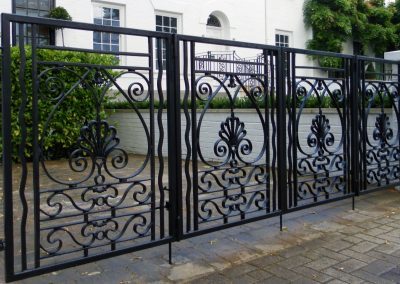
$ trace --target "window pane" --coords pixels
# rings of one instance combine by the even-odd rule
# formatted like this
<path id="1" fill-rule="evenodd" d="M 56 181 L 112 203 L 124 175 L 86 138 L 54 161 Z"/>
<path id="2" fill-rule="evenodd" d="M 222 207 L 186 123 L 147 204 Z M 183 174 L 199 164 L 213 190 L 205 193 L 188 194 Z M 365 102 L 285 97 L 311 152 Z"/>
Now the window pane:
<path id="1" fill-rule="evenodd" d="M 16 7 L 21 7 L 26 8 L 27 6 L 27 0 L 16 0 Z"/>
<path id="2" fill-rule="evenodd" d="M 23 9 L 16 9 L 16 14 L 19 15 L 27 15 L 27 10 Z"/>
<path id="3" fill-rule="evenodd" d="M 102 50 L 106 51 L 110 51 L 111 49 L 110 45 L 108 44 L 104 44 Z"/>
<path id="4" fill-rule="evenodd" d="M 177 29 L 176 28 L 172 28 L 171 31 L 171 33 L 177 33 Z"/>
<path id="5" fill-rule="evenodd" d="M 102 25 L 102 19 L 96 18 L 94 20 L 94 24 Z"/>
<path id="6" fill-rule="evenodd" d="M 114 21 L 116 20 L 112 21 L 112 26 L 117 27 L 121 26 L 120 25 L 120 21 Z"/>
<path id="7" fill-rule="evenodd" d="M 49 11 L 46 11 L 40 10 L 38 14 L 39 14 L 39 16 L 43 17 L 47 17 L 49 13 Z"/>
<path id="8" fill-rule="evenodd" d="M 101 50 L 101 44 L 96 44 L 96 42 L 93 46 L 93 49 L 96 50 Z"/>
<path id="9" fill-rule="evenodd" d="M 166 26 L 170 26 L 170 18 L 168 17 L 163 17 L 163 25 Z"/>
<path id="10" fill-rule="evenodd" d="M 163 30 L 161 26 L 156 26 L 156 31 L 162 32 Z"/>
<path id="11" fill-rule="evenodd" d="M 39 11 L 37 10 L 28 10 L 28 15 L 31 16 L 35 16 L 35 17 L 39 16 Z"/>
<path id="12" fill-rule="evenodd" d="M 156 25 L 157 25 L 161 26 L 162 24 L 162 17 L 158 15 L 156 15 Z"/>
<path id="13" fill-rule="evenodd" d="M 103 8 L 103 18 L 107 19 L 111 19 L 111 9 L 109 8 Z"/>
<path id="14" fill-rule="evenodd" d="M 163 30 L 164 32 L 168 32 L 169 33 L 170 32 L 170 28 L 168 27 L 164 27 Z"/>
<path id="15" fill-rule="evenodd" d="M 50 0 L 39 0 L 39 8 L 42 10 L 50 10 Z"/>
<path id="16" fill-rule="evenodd" d="M 171 16 L 171 27 L 177 27 L 177 18 L 172 18 Z"/>
<path id="17" fill-rule="evenodd" d="M 38 9 L 38 0 L 28 0 L 28 8 L 33 9 Z"/>
<path id="18" fill-rule="evenodd" d="M 107 26 L 111 26 L 111 20 L 105 19 L 103 21 L 103 25 Z"/>
<path id="19" fill-rule="evenodd" d="M 114 44 L 119 44 L 119 35 L 117 34 L 111 34 L 111 43 Z"/>
<path id="20" fill-rule="evenodd" d="M 100 43 L 101 41 L 101 33 L 99 32 L 94 32 L 93 35 L 93 41 L 97 43 Z"/>
<path id="21" fill-rule="evenodd" d="M 102 36 L 102 42 L 105 43 L 109 43 L 110 41 L 110 33 L 104 33 L 103 31 Z"/>
<path id="22" fill-rule="evenodd" d="M 111 48 L 112 51 L 115 52 L 119 52 L 119 46 L 117 45 L 112 45 Z"/>
<path id="23" fill-rule="evenodd" d="M 119 20 L 119 18 L 120 20 L 119 9 L 113 9 L 112 12 L 112 19 L 115 20 Z"/>

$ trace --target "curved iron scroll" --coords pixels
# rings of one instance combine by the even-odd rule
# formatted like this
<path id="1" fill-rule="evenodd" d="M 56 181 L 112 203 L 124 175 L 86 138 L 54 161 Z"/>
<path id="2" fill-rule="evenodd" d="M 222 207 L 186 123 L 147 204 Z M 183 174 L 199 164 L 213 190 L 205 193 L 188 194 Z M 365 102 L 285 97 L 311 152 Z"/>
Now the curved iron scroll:
<path id="1" fill-rule="evenodd" d="M 155 192 L 156 172 L 152 170 L 150 177 L 145 169 L 155 168 L 155 155 L 152 150 L 154 141 L 154 113 L 150 114 L 150 125 L 136 103 L 148 101 L 154 109 L 153 86 L 151 74 L 143 74 L 133 70 L 125 70 L 118 73 L 109 71 L 106 67 L 79 66 L 57 64 L 56 66 L 44 67 L 38 76 L 40 100 L 46 100 L 52 102 L 52 108 L 48 117 L 44 118 L 39 144 L 40 148 L 40 161 L 45 178 L 49 180 L 51 187 L 43 186 L 40 196 L 42 202 L 40 206 L 41 259 L 80 252 L 88 256 L 91 249 L 105 248 L 109 247 L 114 251 L 118 244 L 147 237 L 155 240 L 155 218 L 156 210 L 164 210 L 156 205 Z M 53 131 L 52 124 L 60 106 L 79 91 L 84 91 L 91 99 L 95 115 L 84 118 L 78 136 L 66 159 L 66 166 L 62 171 L 53 169 L 51 161 L 47 161 L 46 156 L 45 140 L 50 139 Z M 122 147 L 117 127 L 110 124 L 103 111 L 103 105 L 111 90 L 117 90 L 121 97 L 128 103 L 138 119 L 147 142 L 147 150 L 145 154 L 130 161 L 133 157 Z M 67 88 L 61 78 L 67 74 L 70 78 L 75 78 L 76 82 Z M 126 89 L 121 86 L 119 79 L 128 75 L 133 81 L 128 83 Z M 161 175 L 163 170 L 162 149 L 159 156 Z M 159 121 L 161 144 L 163 140 L 162 121 Z M 164 237 L 163 229 L 159 238 Z M 158 116 L 163 114 L 161 109 Z"/>

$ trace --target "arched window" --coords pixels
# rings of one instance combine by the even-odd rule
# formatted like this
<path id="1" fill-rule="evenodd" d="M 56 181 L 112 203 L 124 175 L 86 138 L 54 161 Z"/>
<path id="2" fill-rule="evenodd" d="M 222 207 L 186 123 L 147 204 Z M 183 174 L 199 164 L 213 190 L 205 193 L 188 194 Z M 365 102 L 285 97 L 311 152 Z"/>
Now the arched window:
<path id="1" fill-rule="evenodd" d="M 207 26 L 217 27 L 219 28 L 221 27 L 221 23 L 219 19 L 215 16 L 213 15 L 209 15 L 209 17 L 207 21 Z"/>

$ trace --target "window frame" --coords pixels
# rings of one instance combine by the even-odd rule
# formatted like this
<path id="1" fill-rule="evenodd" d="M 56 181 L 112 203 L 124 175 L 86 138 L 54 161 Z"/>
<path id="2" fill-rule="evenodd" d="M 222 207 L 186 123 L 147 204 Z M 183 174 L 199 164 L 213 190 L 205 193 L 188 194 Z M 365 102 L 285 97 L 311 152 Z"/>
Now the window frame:
<path id="1" fill-rule="evenodd" d="M 291 47 L 292 45 L 291 40 L 292 42 L 292 32 L 289 31 L 277 30 L 275 32 L 275 40 L 274 45 L 280 47 Z M 281 38 L 282 36 L 287 38 L 287 42 L 283 41 L 280 40 L 280 36 Z M 279 37 L 278 41 L 277 38 L 277 37 Z"/>
<path id="2" fill-rule="evenodd" d="M 49 0 L 49 10 L 42 10 L 39 8 L 40 6 L 40 0 L 36 0 L 37 4 L 38 4 L 38 8 L 36 9 L 32 8 L 28 8 L 28 0 L 26 0 L 26 7 L 21 7 L 17 6 L 17 0 L 11 0 L 12 6 L 12 14 L 17 14 L 17 9 L 22 9 L 26 10 L 27 14 L 31 11 L 39 11 L 38 16 L 40 17 L 44 17 L 40 15 L 40 11 L 48 11 L 48 12 L 52 9 L 56 7 L 56 5 L 55 0 Z M 51 45 L 55 45 L 55 32 L 53 29 L 49 29 L 48 36 L 49 37 L 44 37 L 38 36 L 39 39 L 42 38 L 48 39 L 49 44 Z M 13 23 L 12 26 L 12 45 L 17 45 L 17 27 L 15 23 Z M 27 40 L 25 39 L 30 37 L 28 35 L 24 35 L 25 41 Z"/>
<path id="3" fill-rule="evenodd" d="M 154 13 L 154 25 L 156 32 L 159 25 L 157 25 L 157 16 L 172 18 L 176 18 L 176 32 L 177 34 L 182 33 L 182 15 L 178 13 L 173 13 L 155 10 Z M 155 66 L 156 70 L 159 70 L 158 61 L 157 43 L 155 43 L 154 47 L 155 57 L 154 55 L 155 63 L 154 67 Z M 163 67 L 162 70 L 166 70 L 166 56 L 164 59 L 164 55 L 162 52 L 162 63 Z M 166 26 L 162 25 L 164 24 L 163 21 L 161 26 L 163 30 Z M 166 47 L 162 46 L 162 51 L 166 50 Z M 159 32 L 168 32 L 166 31 L 157 31 Z M 160 44 L 165 44 L 165 42 Z"/>
<path id="4" fill-rule="evenodd" d="M 111 14 L 113 10 L 119 10 L 119 27 L 125 27 L 125 5 L 112 4 L 103 2 L 94 1 L 92 4 L 92 22 L 95 23 L 96 16 L 95 9 L 100 9 L 107 8 L 111 9 Z M 104 51 L 117 52 L 112 50 L 111 51 L 111 47 L 118 44 L 112 44 L 112 33 L 106 33 L 100 32 L 100 43 L 96 43 L 102 47 L 105 43 L 103 41 L 103 34 L 109 34 L 110 38 L 109 44 L 110 46 L 110 50 L 106 50 L 101 48 L 99 49 L 95 49 L 94 33 L 93 31 L 92 40 L 92 49 L 99 51 Z M 123 51 L 127 49 L 125 45 L 126 43 L 125 36 L 122 34 L 118 34 L 119 42 L 118 45 L 118 52 L 124 52 Z M 112 24 L 113 20 L 111 15 L 111 25 L 106 25 L 102 24 L 100 25 L 107 26 L 113 26 Z M 118 56 L 121 63 L 123 62 L 123 56 Z M 102 22 L 104 19 L 102 16 Z"/>

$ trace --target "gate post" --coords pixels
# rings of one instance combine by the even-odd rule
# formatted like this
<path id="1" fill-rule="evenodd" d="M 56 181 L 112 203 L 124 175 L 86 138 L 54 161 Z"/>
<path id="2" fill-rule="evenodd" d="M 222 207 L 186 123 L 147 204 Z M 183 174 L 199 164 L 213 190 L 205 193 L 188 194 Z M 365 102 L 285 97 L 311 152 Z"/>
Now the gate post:
<path id="1" fill-rule="evenodd" d="M 277 155 L 278 159 L 277 163 L 278 169 L 278 192 L 279 208 L 281 212 L 280 217 L 280 228 L 282 231 L 282 218 L 283 214 L 287 211 L 287 172 L 286 167 L 287 165 L 286 134 L 285 130 L 287 129 L 286 120 L 286 111 L 285 107 L 286 105 L 285 82 L 285 62 L 284 55 L 285 57 L 284 49 L 280 48 L 278 52 L 276 68 L 277 76 Z"/>
<path id="2" fill-rule="evenodd" d="M 176 34 L 171 34 L 167 39 L 167 51 L 166 49 L 167 57 L 167 117 L 168 121 L 167 125 L 168 129 L 168 166 L 169 188 L 169 200 L 170 204 L 169 215 L 169 234 L 174 237 L 175 240 L 179 241 L 182 237 L 183 231 L 182 208 L 182 181 L 181 158 L 181 126 L 180 103 L 180 80 L 179 45 L 179 40 Z"/>

